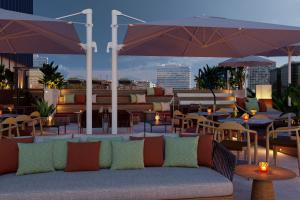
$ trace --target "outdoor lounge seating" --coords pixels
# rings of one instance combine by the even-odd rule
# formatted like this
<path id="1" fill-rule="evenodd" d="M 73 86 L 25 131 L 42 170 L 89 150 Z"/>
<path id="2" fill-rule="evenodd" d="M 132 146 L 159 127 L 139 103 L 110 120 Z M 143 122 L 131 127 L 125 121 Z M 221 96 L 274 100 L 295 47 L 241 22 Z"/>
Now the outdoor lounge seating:
<path id="1" fill-rule="evenodd" d="M 197 168 L 171 167 L 147 167 L 143 169 L 122 170 L 102 169 L 98 171 L 82 172 L 75 172 L 77 173 L 59 171 L 29 175 L 17 176 L 14 174 L 5 174 L 0 176 L 1 187 L 0 188 L 0 199 L 10 200 L 23 199 L 50 199 L 52 200 L 65 199 L 79 200 L 84 199 L 125 199 L 201 199 L 232 200 L 233 188 L 232 182 L 235 163 L 235 156 L 218 143 L 213 143 L 212 167 L 201 166 Z M 54 137 L 48 136 L 35 136 L 35 142 L 40 143 L 44 141 L 51 141 L 51 138 L 56 140 L 60 138 L 67 139 L 67 136 Z M 104 138 L 106 141 L 115 137 L 121 137 L 125 140 L 129 139 L 126 134 L 121 136 L 92 136 L 94 138 Z M 74 135 L 74 138 L 80 138 L 80 141 L 85 141 L 90 136 L 84 135 Z M 164 137 L 174 137 L 169 134 Z"/>

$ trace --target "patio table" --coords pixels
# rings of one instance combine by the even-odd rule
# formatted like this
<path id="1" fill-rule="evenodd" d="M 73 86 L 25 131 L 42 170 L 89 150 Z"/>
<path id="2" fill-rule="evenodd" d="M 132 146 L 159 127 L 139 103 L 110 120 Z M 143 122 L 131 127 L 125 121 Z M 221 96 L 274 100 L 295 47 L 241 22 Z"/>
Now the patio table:
<path id="1" fill-rule="evenodd" d="M 266 125 L 271 123 L 274 121 L 271 119 L 258 119 L 250 118 L 250 119 L 246 121 L 240 118 L 224 118 L 226 119 L 221 119 L 217 121 L 224 123 L 222 122 L 235 122 L 239 123 L 243 125 Z"/>
<path id="2" fill-rule="evenodd" d="M 1 114 L 0 117 L 0 121 L 5 119 L 8 118 L 12 117 L 13 118 L 17 117 L 19 115 L 10 113 L 8 114 Z"/>

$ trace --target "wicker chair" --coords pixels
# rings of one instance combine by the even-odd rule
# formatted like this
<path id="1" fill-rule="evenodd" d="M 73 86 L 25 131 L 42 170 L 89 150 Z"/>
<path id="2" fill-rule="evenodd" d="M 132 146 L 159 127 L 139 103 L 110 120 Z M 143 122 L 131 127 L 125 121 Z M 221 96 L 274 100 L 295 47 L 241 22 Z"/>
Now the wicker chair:
<path id="1" fill-rule="evenodd" d="M 224 122 L 216 129 L 215 133 L 214 138 L 221 143 L 228 149 L 233 151 L 237 151 L 237 157 L 239 157 L 239 153 L 240 151 L 244 151 L 245 160 L 248 160 L 248 164 L 251 164 L 251 144 L 252 146 L 251 139 L 251 134 L 255 135 L 254 136 L 254 160 L 256 164 L 257 162 L 257 149 L 258 143 L 257 132 L 249 129 L 247 129 L 240 124 L 236 122 Z"/>
<path id="2" fill-rule="evenodd" d="M 282 127 L 275 129 L 270 124 L 267 130 L 266 147 L 266 161 L 269 162 L 269 154 L 270 146 L 272 146 L 273 152 L 274 165 L 276 166 L 277 164 L 277 147 L 279 146 L 284 147 L 288 147 L 297 148 L 297 156 L 298 162 L 299 176 L 300 174 L 300 136 L 299 138 L 300 131 L 300 127 Z M 280 133 L 286 133 L 290 136 L 284 136 L 278 137 L 279 132 Z"/>

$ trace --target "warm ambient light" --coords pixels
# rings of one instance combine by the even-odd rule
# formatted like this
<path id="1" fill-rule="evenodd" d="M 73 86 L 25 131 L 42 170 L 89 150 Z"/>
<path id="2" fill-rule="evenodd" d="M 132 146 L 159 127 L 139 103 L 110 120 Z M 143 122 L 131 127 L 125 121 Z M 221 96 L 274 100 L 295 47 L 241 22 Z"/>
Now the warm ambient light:
<path id="1" fill-rule="evenodd" d="M 272 85 L 256 85 L 256 98 L 259 99 L 272 99 Z"/>
<path id="2" fill-rule="evenodd" d="M 13 107 L 13 106 L 11 105 L 7 107 L 10 113 L 11 111 L 12 113 Z"/>
<path id="3" fill-rule="evenodd" d="M 0 115 L 2 115 L 2 110 L 0 110 Z"/>
<path id="4" fill-rule="evenodd" d="M 269 166 L 268 162 L 259 162 L 259 171 L 265 173 L 269 171 Z"/>
<path id="5" fill-rule="evenodd" d="M 248 119 L 249 121 L 249 115 L 246 113 L 245 112 L 242 116 L 243 120 L 247 121 Z"/>
<path id="6" fill-rule="evenodd" d="M 155 118 L 156 121 L 159 121 L 160 119 L 160 117 L 158 113 L 156 113 Z"/>
<path id="7" fill-rule="evenodd" d="M 250 111 L 252 115 L 255 115 L 257 112 L 257 110 L 255 109 L 251 109 Z"/>
<path id="8" fill-rule="evenodd" d="M 212 113 L 212 109 L 210 108 L 208 108 L 207 111 L 208 114 Z"/>
<path id="9" fill-rule="evenodd" d="M 48 123 L 51 124 L 53 119 L 53 118 L 54 117 L 50 116 L 48 118 Z"/>

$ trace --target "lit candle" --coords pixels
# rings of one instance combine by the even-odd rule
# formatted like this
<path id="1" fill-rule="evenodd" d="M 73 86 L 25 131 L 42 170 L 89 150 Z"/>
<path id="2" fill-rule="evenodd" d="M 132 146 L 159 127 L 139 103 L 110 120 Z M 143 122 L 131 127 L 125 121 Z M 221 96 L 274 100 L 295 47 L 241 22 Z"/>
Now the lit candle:
<path id="1" fill-rule="evenodd" d="M 156 121 L 159 121 L 160 119 L 160 117 L 158 113 L 156 113 L 155 118 Z"/>
<path id="2" fill-rule="evenodd" d="M 48 119 L 48 124 L 52 124 L 53 117 L 51 116 L 49 116 Z"/>
<path id="3" fill-rule="evenodd" d="M 208 114 L 211 114 L 212 110 L 213 109 L 209 108 L 207 110 Z"/>
<path id="4" fill-rule="evenodd" d="M 245 115 L 244 113 L 242 117 L 245 121 L 249 120 L 249 116 L 246 112 Z"/>
<path id="5" fill-rule="evenodd" d="M 9 113 L 10 112 L 12 112 L 13 108 L 12 106 L 8 106 Z"/>
<path id="6" fill-rule="evenodd" d="M 264 172 L 265 173 L 269 171 L 269 166 L 268 162 L 259 162 L 259 170 L 260 172 Z"/>
<path id="7" fill-rule="evenodd" d="M 2 110 L 0 110 L 0 115 L 2 115 Z"/>

